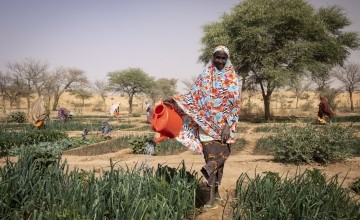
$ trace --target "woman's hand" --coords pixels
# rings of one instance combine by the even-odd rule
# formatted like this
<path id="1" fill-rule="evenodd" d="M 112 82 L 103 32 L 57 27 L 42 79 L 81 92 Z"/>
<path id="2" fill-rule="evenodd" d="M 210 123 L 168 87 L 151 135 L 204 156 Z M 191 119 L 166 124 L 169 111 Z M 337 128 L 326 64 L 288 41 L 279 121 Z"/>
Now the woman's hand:
<path id="1" fill-rule="evenodd" d="M 223 144 L 226 143 L 230 136 L 230 124 L 229 126 L 226 122 L 225 125 L 221 133 L 221 141 Z"/>

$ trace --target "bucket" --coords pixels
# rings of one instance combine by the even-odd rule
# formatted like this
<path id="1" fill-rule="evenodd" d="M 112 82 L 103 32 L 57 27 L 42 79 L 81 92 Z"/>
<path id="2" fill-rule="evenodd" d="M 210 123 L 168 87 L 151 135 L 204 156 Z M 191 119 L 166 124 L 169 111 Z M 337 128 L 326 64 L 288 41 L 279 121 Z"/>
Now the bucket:
<path id="1" fill-rule="evenodd" d="M 182 119 L 179 114 L 175 111 L 173 105 L 169 103 L 169 105 L 167 102 L 166 106 L 163 102 L 154 107 L 153 110 L 151 120 L 151 126 L 153 130 L 154 131 L 160 133 L 160 136 L 154 140 L 156 144 L 162 141 L 167 138 L 174 138 L 178 136 L 182 128 Z"/>

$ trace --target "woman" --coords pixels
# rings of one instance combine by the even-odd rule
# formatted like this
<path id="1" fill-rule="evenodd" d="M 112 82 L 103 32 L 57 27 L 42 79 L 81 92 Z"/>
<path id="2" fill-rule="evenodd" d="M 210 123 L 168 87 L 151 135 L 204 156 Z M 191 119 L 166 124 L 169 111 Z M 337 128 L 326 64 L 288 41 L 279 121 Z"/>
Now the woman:
<path id="1" fill-rule="evenodd" d="M 331 121 L 334 115 L 335 115 L 330 106 L 326 97 L 322 96 L 320 96 L 320 100 L 318 114 L 318 119 L 320 123 L 325 123 L 327 122 L 325 117 L 326 115 L 329 119 L 329 123 L 331 123 Z"/>
<path id="2" fill-rule="evenodd" d="M 43 96 L 40 96 L 32 103 L 31 108 L 31 116 L 34 123 L 35 127 L 39 129 L 44 127 L 45 126 L 45 122 L 49 115 L 45 107 Z"/>
<path id="3" fill-rule="evenodd" d="M 202 167 L 201 172 L 205 178 L 210 189 L 210 198 L 204 208 L 211 209 L 217 208 L 217 202 L 222 202 L 218 188 L 221 183 L 225 161 L 230 156 L 230 144 L 235 143 L 235 132 L 238 119 L 238 115 L 240 104 L 240 94 L 238 81 L 238 77 L 230 60 L 230 56 L 228 48 L 224 46 L 217 46 L 213 52 L 213 56 L 195 82 L 193 88 L 186 94 L 174 96 L 169 102 L 173 103 L 176 111 L 180 114 L 183 120 L 182 130 L 176 139 L 189 148 L 195 151 L 203 154 L 206 164 Z"/>

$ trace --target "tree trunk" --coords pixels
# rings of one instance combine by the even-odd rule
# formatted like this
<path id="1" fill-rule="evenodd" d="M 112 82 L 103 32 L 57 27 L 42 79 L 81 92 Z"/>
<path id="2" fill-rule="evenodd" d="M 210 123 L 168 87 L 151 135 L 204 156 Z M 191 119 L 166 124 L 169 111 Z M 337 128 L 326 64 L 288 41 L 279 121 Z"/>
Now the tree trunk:
<path id="1" fill-rule="evenodd" d="M 270 97 L 272 97 L 268 94 L 263 96 L 264 103 L 264 107 L 265 115 L 264 113 L 265 120 L 271 119 L 270 118 L 271 115 L 270 110 Z"/>
<path id="2" fill-rule="evenodd" d="M 129 102 L 128 100 L 129 106 L 129 114 L 132 114 L 132 108 L 133 94 L 130 94 L 129 97 Z"/>
<path id="3" fill-rule="evenodd" d="M 30 109 L 31 103 L 30 102 L 30 98 L 28 95 L 26 99 L 27 101 L 27 115 L 30 116 Z"/>
<path id="4" fill-rule="evenodd" d="M 3 112 L 5 116 L 6 114 L 6 98 L 4 94 L 2 97 L 2 98 Z"/>
<path id="5" fill-rule="evenodd" d="M 54 102 L 52 108 L 53 111 L 57 111 L 56 110 L 58 106 L 58 104 L 60 97 L 60 93 L 59 95 L 55 94 L 54 97 Z"/>
<path id="6" fill-rule="evenodd" d="M 271 119 L 270 118 L 271 115 L 270 110 L 270 101 L 272 93 L 274 89 L 271 89 L 271 85 L 270 87 L 269 83 L 266 87 L 267 91 L 265 91 L 265 88 L 262 82 L 259 83 L 260 86 L 263 98 L 264 106 L 264 116 L 265 120 Z"/>
<path id="7" fill-rule="evenodd" d="M 102 98 L 103 102 L 103 111 L 106 112 L 106 100 L 103 96 Z"/>
<path id="8" fill-rule="evenodd" d="M 354 92 L 350 91 L 349 90 L 350 102 L 351 111 L 354 111 L 353 98 L 353 93 Z"/>
<path id="9" fill-rule="evenodd" d="M 298 109 L 298 106 L 299 96 L 296 96 L 296 109 Z"/>

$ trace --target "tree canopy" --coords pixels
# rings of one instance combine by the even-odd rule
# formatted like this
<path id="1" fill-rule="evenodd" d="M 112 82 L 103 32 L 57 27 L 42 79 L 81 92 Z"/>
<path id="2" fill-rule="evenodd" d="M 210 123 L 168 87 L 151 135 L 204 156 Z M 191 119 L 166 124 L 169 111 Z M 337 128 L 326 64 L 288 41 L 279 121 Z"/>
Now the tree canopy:
<path id="1" fill-rule="evenodd" d="M 266 120 L 270 117 L 270 98 L 275 89 L 285 86 L 293 76 L 304 74 L 311 67 L 319 65 L 331 65 L 342 64 L 349 55 L 351 50 L 359 48 L 359 38 L 356 32 L 346 32 L 342 29 L 350 24 L 342 9 L 337 6 L 330 6 L 316 10 L 305 0 L 294 1 L 290 0 L 244 0 L 233 8 L 231 12 L 223 16 L 220 21 L 205 25 L 203 29 L 204 33 L 202 39 L 203 49 L 199 59 L 204 62 L 208 60 L 214 47 L 220 44 L 228 46 L 231 52 L 231 59 L 238 73 L 243 76 L 243 85 L 246 85 L 245 79 L 258 84 L 262 93 Z"/>
<path id="2" fill-rule="evenodd" d="M 128 101 L 129 105 L 129 113 L 132 114 L 132 106 L 133 98 L 135 94 L 145 93 L 150 87 L 154 85 L 154 79 L 155 78 L 151 77 L 140 68 L 128 68 L 128 69 L 111 72 L 108 73 L 109 84 L 113 91 L 127 94 L 129 99 Z"/>

